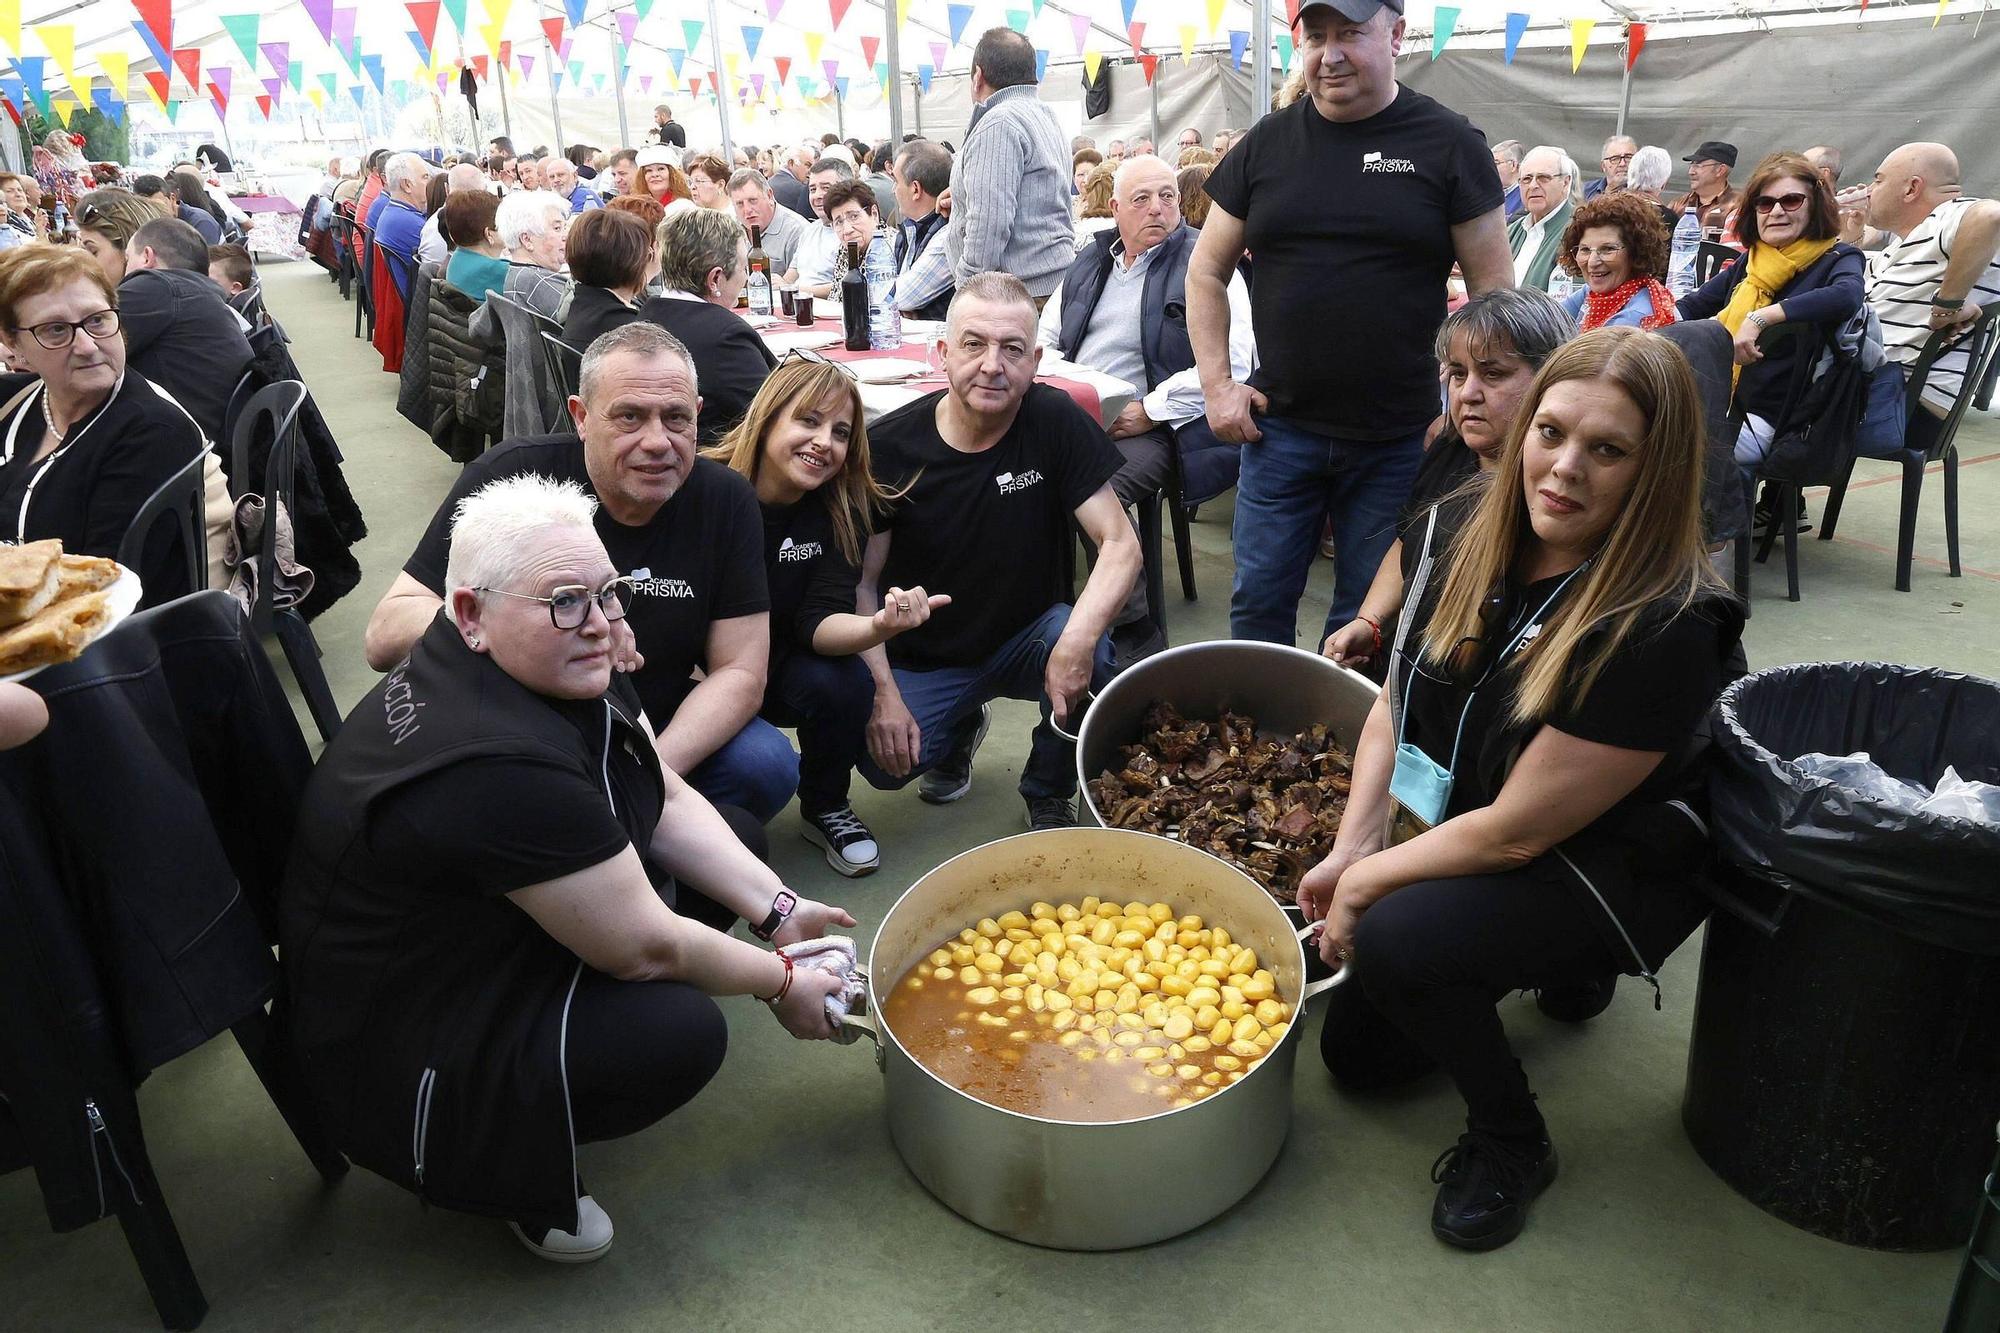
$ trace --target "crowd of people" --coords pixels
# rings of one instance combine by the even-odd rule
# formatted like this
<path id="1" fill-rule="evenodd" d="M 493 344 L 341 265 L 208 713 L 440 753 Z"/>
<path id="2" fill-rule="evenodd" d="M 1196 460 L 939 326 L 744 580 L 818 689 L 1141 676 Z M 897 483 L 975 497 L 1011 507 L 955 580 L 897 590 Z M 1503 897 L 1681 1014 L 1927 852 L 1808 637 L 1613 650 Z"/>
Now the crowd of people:
<path id="1" fill-rule="evenodd" d="M 1321 1049 L 1343 1086 L 1379 1088 L 1442 1067 L 1468 1103 L 1467 1133 L 1438 1160 L 1433 1230 L 1472 1250 L 1511 1241 L 1557 1163 L 1549 1132 L 1492 1004 L 1527 987 L 1559 1018 L 1598 1013 L 1622 973 L 1647 979 L 1700 922 L 1699 725 L 1724 682 L 1742 671 L 1742 606 L 1715 573 L 1703 530 L 1704 406 L 1673 326 L 1715 319 L 1729 332 L 1744 423 L 1736 462 L 1754 473 L 1808 341 L 1766 338 L 1779 325 L 1873 329 L 1868 447 L 1904 446 L 1903 375 L 1933 334 L 1967 329 L 1999 295 L 2000 203 L 1967 197 L 1945 146 L 1910 143 L 1887 156 L 1863 193 L 1838 192 L 1838 151 L 1774 149 L 1734 189 L 1735 146 L 1707 141 L 1688 154 L 1690 189 L 1665 201 L 1671 154 L 1614 136 L 1589 184 L 1562 148 L 1500 141 L 1395 78 L 1399 0 L 1318 0 L 1297 11 L 1298 80 L 1250 130 L 1181 131 L 1170 163 L 1150 140 L 1072 139 L 1037 95 L 1033 47 L 1007 27 L 978 39 L 965 139 L 695 150 L 666 106 L 639 146 L 520 154 L 503 138 L 464 160 L 386 148 L 329 169 L 314 221 L 335 246 L 373 246 L 406 309 L 399 407 L 466 466 L 368 621 L 364 656 L 384 676 L 328 746 L 308 790 L 281 919 L 300 1059 L 327 1126 L 350 1156 L 437 1203 L 508 1219 L 531 1250 L 574 1263 L 609 1248 L 612 1224 L 576 1176 L 575 1143 L 636 1132 L 694 1096 L 723 1059 L 716 995 L 759 995 L 795 1037 L 826 1038 L 836 978 L 728 937 L 739 918 L 762 940 L 795 945 L 853 919 L 787 888 L 765 863 L 765 826 L 796 799 L 802 832 L 841 876 L 867 875 L 886 854 L 851 802 L 852 777 L 941 806 L 965 797 L 999 697 L 1039 706 L 1018 788 L 1029 829 L 1076 823 L 1073 725 L 1090 692 L 1164 643 L 1130 510 L 1171 486 L 1188 507 L 1235 488 L 1231 634 L 1293 645 L 1310 567 L 1330 539 L 1334 593 L 1311 641 L 1334 660 L 1387 678 L 1360 742 L 1340 841 L 1299 892 L 1326 966 L 1358 971 L 1333 997 Z M 81 252 L 25 243 L 0 256 L 0 334 L 24 380 L 0 409 L 0 534 L 110 554 L 141 497 L 219 437 L 220 400 L 249 354 L 233 305 L 256 286 L 198 178 L 176 172 L 78 198 Z M 920 321 L 944 386 L 870 422 L 851 373 L 810 353 L 775 357 L 739 310 L 751 277 L 823 296 L 878 235 L 892 245 L 895 306 Z M 1036 375 L 1052 353 L 1133 385 L 1131 404 L 1104 423 Z M 1674 232 L 1684 221 L 1732 257 L 1676 292 Z M 550 396 L 539 334 L 551 327 L 580 355 L 574 392 Z M 1926 406 L 1965 391 L 1963 356 L 1932 371 Z M 1079 531 L 1094 554 L 1079 588 L 1068 551 Z"/>

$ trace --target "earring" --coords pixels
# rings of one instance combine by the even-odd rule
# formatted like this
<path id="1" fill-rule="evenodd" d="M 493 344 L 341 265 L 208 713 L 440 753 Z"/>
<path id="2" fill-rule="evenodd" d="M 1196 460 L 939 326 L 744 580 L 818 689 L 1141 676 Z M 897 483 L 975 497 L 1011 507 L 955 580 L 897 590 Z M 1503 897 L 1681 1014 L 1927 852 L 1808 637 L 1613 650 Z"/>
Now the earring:
<path id="1" fill-rule="evenodd" d="M 481 642 L 477 636 L 468 637 L 467 643 L 470 648 L 476 650 L 480 648 Z"/>

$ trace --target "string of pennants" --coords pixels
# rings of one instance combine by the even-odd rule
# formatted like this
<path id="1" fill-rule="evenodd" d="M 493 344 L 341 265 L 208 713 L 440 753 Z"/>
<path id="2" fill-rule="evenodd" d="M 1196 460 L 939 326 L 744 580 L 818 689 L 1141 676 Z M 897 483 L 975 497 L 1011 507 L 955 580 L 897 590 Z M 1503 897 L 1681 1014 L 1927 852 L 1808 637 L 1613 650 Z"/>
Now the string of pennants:
<path id="1" fill-rule="evenodd" d="M 852 34 L 863 58 L 856 70 L 823 53 L 828 34 L 840 32 L 855 0 L 826 0 L 829 24 L 779 20 L 789 0 L 761 0 L 766 23 L 735 23 L 733 32 L 710 34 L 705 20 L 661 18 L 649 24 L 657 0 L 612 0 L 617 7 L 590 17 L 590 0 L 560 0 L 561 13 L 539 17 L 540 41 L 505 37 L 517 0 L 477 0 L 485 19 L 474 21 L 471 0 L 407 0 L 407 51 L 370 49 L 356 28 L 365 2 L 375 38 L 382 35 L 379 10 L 395 10 L 395 0 L 300 0 L 319 42 L 275 39 L 259 11 L 217 16 L 223 32 L 206 46 L 176 46 L 175 0 L 99 0 L 129 4 L 144 55 L 96 42 L 84 70 L 74 23 L 22 23 L 22 0 L 0 0 L 0 56 L 11 58 L 12 74 L 0 74 L 0 104 L 18 124 L 30 107 L 66 126 L 78 109 L 89 106 L 120 122 L 128 112 L 133 65 L 149 55 L 156 68 L 140 71 L 141 96 L 172 121 L 183 103 L 206 99 L 221 117 L 245 94 L 266 121 L 286 99 L 303 97 L 321 112 L 344 93 L 362 107 L 369 90 L 400 105 L 432 85 L 445 94 L 466 67 L 483 83 L 500 76 L 519 86 L 540 70 L 552 90 L 602 94 L 636 87 L 641 95 L 676 93 L 695 98 L 781 106 L 786 94 L 809 103 L 845 98 L 857 77 L 886 88 L 891 79 L 878 34 Z M 1227 44 L 1231 63 L 1240 69 L 1249 54 L 1251 32 L 1222 26 L 1229 0 L 1174 0 L 1177 14 L 1201 5 L 1205 26 L 1178 22 L 1172 35 L 1184 61 L 1193 61 L 1199 46 Z M 966 40 L 976 7 L 971 3 L 943 4 L 945 40 L 928 40 L 918 49 L 913 75 L 924 92 Z M 1136 18 L 1140 0 L 1119 0 L 1131 56 L 1151 83 L 1162 60 L 1161 33 Z M 1106 57 L 1092 17 L 1057 6 L 1069 23 L 1073 52 L 1094 82 Z M 1458 30 L 1463 7 L 1437 5 L 1430 35 L 1430 58 L 1441 57 Z M 1001 0 L 1005 24 L 1025 34 L 1048 0 Z M 1580 17 L 1568 21 L 1572 71 L 1581 69 L 1598 21 Z M 1531 24 L 1528 13 L 1506 14 L 1503 59 L 1512 65 Z M 1622 23 L 1624 66 L 1632 69 L 1647 39 L 1646 23 Z M 803 56 L 766 51 L 766 35 L 779 25 L 792 30 Z M 1289 73 L 1297 53 L 1289 30 L 1274 37 L 1276 64 Z M 718 36 L 728 43 L 719 71 L 702 50 Z M 634 74 L 631 52 L 643 44 L 650 72 Z M 893 0 L 898 28 L 906 27 L 912 0 Z M 1053 51 L 1037 47 L 1037 77 L 1045 71 Z M 1284 0 L 1286 23 L 1296 19 L 1300 0 Z M 597 60 L 598 41 L 609 42 L 609 63 Z M 1938 0 L 1935 27 L 1952 0 Z"/>

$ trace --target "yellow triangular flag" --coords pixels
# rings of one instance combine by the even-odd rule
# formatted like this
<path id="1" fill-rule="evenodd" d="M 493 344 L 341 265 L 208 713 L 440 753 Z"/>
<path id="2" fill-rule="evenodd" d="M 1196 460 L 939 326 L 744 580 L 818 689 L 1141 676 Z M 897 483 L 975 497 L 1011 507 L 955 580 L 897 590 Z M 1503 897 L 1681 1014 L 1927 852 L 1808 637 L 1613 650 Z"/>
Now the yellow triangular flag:
<path id="1" fill-rule="evenodd" d="M 731 78 L 740 78 L 740 56 L 734 52 L 725 53 L 725 68 Z"/>
<path id="2" fill-rule="evenodd" d="M 1207 9 L 1208 30 L 1212 36 L 1219 32 L 1221 19 L 1226 5 L 1226 0 L 1208 0 Z"/>
<path id="3" fill-rule="evenodd" d="M 1181 53 L 1184 62 L 1191 62 L 1196 38 L 1196 29 L 1191 25 L 1180 25 L 1179 30 Z"/>
<path id="4" fill-rule="evenodd" d="M 501 39 L 501 29 L 498 23 L 488 23 L 480 28 L 480 35 L 484 38 L 488 55 L 497 60 L 499 53 L 499 43 Z"/>
<path id="5" fill-rule="evenodd" d="M 21 53 L 22 39 L 22 25 L 20 0 L 0 0 L 0 42 L 4 42 L 7 48 L 17 55 Z"/>
<path id="6" fill-rule="evenodd" d="M 821 63 L 820 54 L 825 34 L 813 31 L 808 31 L 803 34 L 803 39 L 806 55 L 806 63 L 817 70 Z"/>
<path id="7" fill-rule="evenodd" d="M 1595 19 L 1572 19 L 1570 23 L 1573 64 L 1572 68 L 1573 74 L 1579 70 L 1592 32 L 1596 24 Z"/>
<path id="8" fill-rule="evenodd" d="M 324 95 L 322 89 L 316 86 L 307 90 L 308 96 L 317 110 L 324 113 Z M 164 102 L 161 107 L 164 109 Z"/>
<path id="9" fill-rule="evenodd" d="M 1086 75 L 1086 80 L 1094 84 L 1103 58 L 1101 54 L 1093 49 L 1086 49 L 1082 54 Z"/>
<path id="10" fill-rule="evenodd" d="M 1949 0 L 1939 0 L 1938 7 L 1933 20 L 1933 28 L 1937 27 L 1945 13 Z"/>
<path id="11" fill-rule="evenodd" d="M 68 128 L 74 107 L 68 100 L 54 100 L 52 104 L 52 109 L 62 127 Z"/>
<path id="12" fill-rule="evenodd" d="M 899 28 L 905 24 L 911 0 L 897 0 L 897 21 Z"/>
<path id="13" fill-rule="evenodd" d="M 113 96 L 121 102 L 126 100 L 129 77 L 129 54 L 118 51 L 107 51 L 100 54 L 98 58 L 100 67 L 110 83 Z"/>
<path id="14" fill-rule="evenodd" d="M 62 73 L 65 80 L 74 86 L 76 80 L 74 65 L 75 27 L 71 24 L 37 24 L 33 30 Z"/>

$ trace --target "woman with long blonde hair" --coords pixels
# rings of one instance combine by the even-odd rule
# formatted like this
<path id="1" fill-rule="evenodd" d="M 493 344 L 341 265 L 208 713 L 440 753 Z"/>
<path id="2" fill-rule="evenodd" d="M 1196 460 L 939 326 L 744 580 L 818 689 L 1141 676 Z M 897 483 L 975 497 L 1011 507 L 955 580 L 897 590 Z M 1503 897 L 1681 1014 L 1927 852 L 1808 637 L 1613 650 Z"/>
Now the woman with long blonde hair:
<path id="1" fill-rule="evenodd" d="M 879 847 L 848 801 L 849 780 L 864 748 L 875 688 L 866 657 L 896 635 L 921 625 L 951 598 L 917 589 L 889 589 L 873 617 L 854 613 L 863 552 L 876 520 L 895 497 L 872 474 L 864 411 L 857 384 L 846 368 L 821 360 L 790 357 L 771 373 L 740 422 L 707 454 L 749 479 L 763 509 L 770 606 L 770 658 L 761 716 L 778 726 L 796 726 L 801 756 L 798 793 L 805 838 L 822 849 L 830 866 L 844 876 L 867 875 L 879 866 Z"/>
<path id="2" fill-rule="evenodd" d="M 1333 853 L 1303 879 L 1298 898 L 1309 919 L 1324 919 L 1321 958 L 1356 975 L 1332 997 L 1321 1051 L 1336 1080 L 1349 1087 L 1383 1087 L 1443 1067 L 1468 1105 L 1468 1132 L 1435 1163 L 1434 1234 L 1464 1249 L 1493 1249 L 1520 1233 L 1531 1200 L 1554 1178 L 1556 1161 L 1545 1124 L 1493 1005 L 1512 989 L 1535 989 L 1550 1016 L 1578 1022 L 1603 1010 L 1621 971 L 1657 984 L 1655 969 L 1702 921 L 1701 724 L 1723 684 L 1741 669 L 1742 608 L 1713 574 L 1702 543 L 1703 416 L 1689 366 L 1673 344 L 1651 332 L 1605 327 L 1565 344 L 1544 363 L 1506 437 L 1495 473 L 1454 538 L 1443 540 L 1433 517 L 1405 541 L 1408 591 L 1385 686 L 1357 745 L 1352 791 Z"/>

